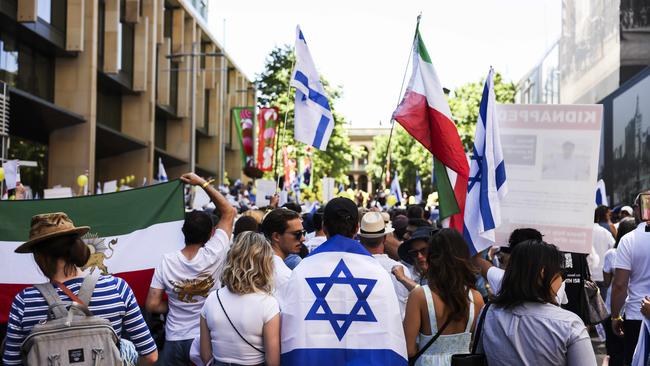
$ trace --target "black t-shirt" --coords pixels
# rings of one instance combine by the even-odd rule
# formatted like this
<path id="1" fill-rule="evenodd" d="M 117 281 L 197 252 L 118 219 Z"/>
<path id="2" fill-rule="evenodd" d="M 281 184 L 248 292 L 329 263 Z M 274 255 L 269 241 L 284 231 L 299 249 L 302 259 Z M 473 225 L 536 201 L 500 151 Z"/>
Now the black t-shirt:
<path id="1" fill-rule="evenodd" d="M 562 306 L 563 308 L 576 314 L 586 323 L 588 319 L 587 301 L 584 291 L 584 281 L 590 277 L 586 254 L 574 253 L 565 252 L 565 267 L 566 273 L 565 290 L 567 295 L 568 303 Z"/>

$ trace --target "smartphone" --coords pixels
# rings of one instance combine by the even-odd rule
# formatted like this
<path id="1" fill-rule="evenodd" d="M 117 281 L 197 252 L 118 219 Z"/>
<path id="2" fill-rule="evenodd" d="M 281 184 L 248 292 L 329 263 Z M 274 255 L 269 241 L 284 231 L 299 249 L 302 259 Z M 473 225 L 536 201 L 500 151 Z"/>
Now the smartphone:
<path id="1" fill-rule="evenodd" d="M 641 222 L 642 221 L 650 221 L 650 193 L 643 193 L 639 195 L 639 206 L 640 212 L 639 210 Z"/>

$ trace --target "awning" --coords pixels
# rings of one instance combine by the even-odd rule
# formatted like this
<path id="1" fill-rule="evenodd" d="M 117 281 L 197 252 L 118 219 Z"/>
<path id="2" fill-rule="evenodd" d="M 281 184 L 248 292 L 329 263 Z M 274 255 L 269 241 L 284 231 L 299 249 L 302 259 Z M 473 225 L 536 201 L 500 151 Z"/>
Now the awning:
<path id="1" fill-rule="evenodd" d="M 16 88 L 10 87 L 10 134 L 45 144 L 49 144 L 49 136 L 52 131 L 86 122 L 86 119 L 82 116 L 67 110 L 55 104 Z"/>
<path id="2" fill-rule="evenodd" d="M 146 148 L 147 144 L 143 141 L 134 138 L 99 123 L 97 123 L 96 134 L 96 159 L 98 160 L 136 150 Z"/>

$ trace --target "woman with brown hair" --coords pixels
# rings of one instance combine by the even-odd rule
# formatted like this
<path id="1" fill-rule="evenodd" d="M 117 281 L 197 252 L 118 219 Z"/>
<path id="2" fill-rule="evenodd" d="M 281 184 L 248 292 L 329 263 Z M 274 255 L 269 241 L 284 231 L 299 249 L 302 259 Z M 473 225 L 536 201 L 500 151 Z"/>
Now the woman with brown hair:
<path id="1" fill-rule="evenodd" d="M 470 348 L 471 332 L 474 322 L 483 306 L 482 295 L 473 287 L 476 280 L 476 271 L 470 262 L 470 256 L 468 247 L 462 236 L 454 229 L 442 229 L 429 240 L 427 260 L 428 265 L 426 273 L 428 284 L 413 290 L 409 295 L 404 322 L 407 350 L 410 358 L 420 352 L 439 331 L 439 336 L 418 358 L 416 365 L 450 365 L 452 354 L 468 353 Z"/>
<path id="2" fill-rule="evenodd" d="M 22 365 L 21 352 L 21 345 L 35 326 L 48 320 L 48 303 L 41 289 L 53 297 L 57 295 L 64 304 L 80 301 L 94 316 L 108 320 L 120 342 L 120 357 L 126 365 L 133 364 L 153 364 L 158 358 L 157 348 L 144 321 L 132 290 L 123 279 L 111 276 L 85 276 L 80 267 L 85 265 L 91 253 L 80 237 L 89 231 L 90 227 L 76 227 L 66 214 L 61 212 L 38 215 L 32 217 L 29 241 L 16 248 L 15 253 L 32 253 L 36 263 L 50 283 L 27 288 L 16 295 L 11 307 L 3 359 L 5 365 Z M 89 301 L 83 302 L 82 289 L 88 280 L 84 277 L 92 278 L 86 290 L 93 288 Z M 126 335 L 133 343 L 120 338 L 122 334 Z M 46 364 L 48 360 L 36 360 L 40 364 Z M 50 290 L 44 286 L 52 286 Z"/>
<path id="3" fill-rule="evenodd" d="M 270 244 L 262 234 L 248 231 L 238 235 L 229 252 L 221 280 L 224 287 L 210 294 L 207 299 L 201 312 L 200 323 L 200 352 L 202 361 L 206 364 L 214 359 L 214 365 L 259 365 L 276 366 L 280 364 L 280 318 L 278 301 L 272 296 L 273 252 Z"/>

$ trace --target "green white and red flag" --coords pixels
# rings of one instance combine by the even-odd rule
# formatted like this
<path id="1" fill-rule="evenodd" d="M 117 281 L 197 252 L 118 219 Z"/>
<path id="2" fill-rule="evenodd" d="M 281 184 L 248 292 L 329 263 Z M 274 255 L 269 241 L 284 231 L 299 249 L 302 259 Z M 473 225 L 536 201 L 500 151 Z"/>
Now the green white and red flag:
<path id="1" fill-rule="evenodd" d="M 416 29 L 413 50 L 413 71 L 407 90 L 401 102 L 393 114 L 393 119 L 399 122 L 407 131 L 411 135 L 433 154 L 435 161 L 435 173 L 438 187 L 440 215 L 442 219 L 450 218 L 449 226 L 463 233 L 463 216 L 468 183 L 469 167 L 465 152 L 452 116 L 440 82 L 418 29 Z"/>
<path id="2" fill-rule="evenodd" d="M 123 278 L 130 285 L 140 305 L 144 305 L 155 267 L 161 262 L 164 254 L 183 248 L 184 239 L 181 230 L 184 218 L 183 184 L 178 180 L 169 182 L 121 192 L 99 195 L 60 199 L 14 201 L 0 201 L 0 323 L 7 323 L 10 307 L 15 295 L 24 288 L 34 284 L 47 282 L 30 254 L 15 254 L 14 250 L 29 239 L 31 217 L 37 214 L 56 212 L 65 212 L 77 226 L 90 226 L 90 232 L 83 238 L 92 253 L 85 267 L 85 271 L 97 271 Z"/>

